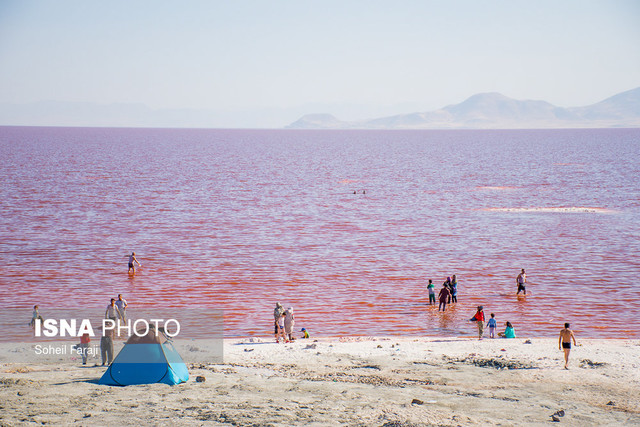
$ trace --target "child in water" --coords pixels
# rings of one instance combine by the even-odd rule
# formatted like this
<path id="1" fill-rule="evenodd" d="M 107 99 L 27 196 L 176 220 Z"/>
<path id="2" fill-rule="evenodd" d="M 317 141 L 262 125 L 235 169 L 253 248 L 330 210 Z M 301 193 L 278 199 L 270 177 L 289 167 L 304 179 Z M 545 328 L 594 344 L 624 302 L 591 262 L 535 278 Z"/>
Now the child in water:
<path id="1" fill-rule="evenodd" d="M 303 338 L 306 339 L 310 338 L 310 336 L 308 332 L 304 327 L 303 329 L 302 327 L 301 332 L 303 332 Z"/>
<path id="2" fill-rule="evenodd" d="M 39 311 L 39 307 L 38 305 L 34 305 L 32 314 L 32 318 L 30 324 L 29 324 L 32 328 L 36 328 L 35 327 L 36 322 L 40 322 L 40 323 L 44 321 L 43 317 L 40 315 Z"/>
<path id="3" fill-rule="evenodd" d="M 429 279 L 427 288 L 429 293 L 429 305 L 435 304 L 436 302 L 435 291 L 435 287 L 433 284 L 431 279 Z"/>

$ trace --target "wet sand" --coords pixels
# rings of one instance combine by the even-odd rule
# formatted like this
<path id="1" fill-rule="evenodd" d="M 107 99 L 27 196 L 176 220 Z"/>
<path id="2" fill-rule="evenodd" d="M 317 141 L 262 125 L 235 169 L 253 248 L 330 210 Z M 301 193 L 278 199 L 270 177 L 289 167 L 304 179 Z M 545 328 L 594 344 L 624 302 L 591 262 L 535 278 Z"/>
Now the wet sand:
<path id="1" fill-rule="evenodd" d="M 121 387 L 103 386 L 96 383 L 106 368 L 91 365 L 84 367 L 77 362 L 47 363 L 3 363 L 0 367 L 0 425 L 52 424 L 57 425 L 255 425 L 263 426 L 308 425 L 400 426 L 541 425 L 552 422 L 551 414 L 564 409 L 561 425 L 640 425 L 640 340 L 578 340 L 580 346 L 572 348 L 570 370 L 563 370 L 563 353 L 558 348 L 556 339 L 527 339 L 411 338 L 338 337 L 300 340 L 290 344 L 277 344 L 267 337 L 224 341 L 224 364 L 190 363 L 190 381 L 176 386 L 157 384 Z M 198 376 L 205 377 L 205 382 L 196 382 Z"/>

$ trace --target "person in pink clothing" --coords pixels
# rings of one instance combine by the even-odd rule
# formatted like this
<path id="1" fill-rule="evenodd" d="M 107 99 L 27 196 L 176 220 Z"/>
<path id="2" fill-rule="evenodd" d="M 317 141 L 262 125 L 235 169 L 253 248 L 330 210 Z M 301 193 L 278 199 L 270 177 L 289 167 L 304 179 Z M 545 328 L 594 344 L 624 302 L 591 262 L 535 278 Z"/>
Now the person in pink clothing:
<path id="1" fill-rule="evenodd" d="M 81 336 L 80 340 L 79 349 L 81 354 L 82 360 L 82 364 L 86 366 L 88 355 L 88 351 L 90 340 L 91 342 L 90 337 L 88 333 L 86 333 Z"/>

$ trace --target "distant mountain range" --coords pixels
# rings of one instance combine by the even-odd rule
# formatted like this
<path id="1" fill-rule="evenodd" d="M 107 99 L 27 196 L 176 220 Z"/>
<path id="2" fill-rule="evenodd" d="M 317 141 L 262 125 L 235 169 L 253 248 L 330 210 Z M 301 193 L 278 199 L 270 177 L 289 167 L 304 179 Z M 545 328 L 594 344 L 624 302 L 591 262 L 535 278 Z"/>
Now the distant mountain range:
<path id="1" fill-rule="evenodd" d="M 589 106 L 569 108 L 558 107 L 544 101 L 516 100 L 497 93 L 486 93 L 474 95 L 460 104 L 450 105 L 435 111 L 397 115 L 360 121 L 342 121 L 329 114 L 308 114 L 286 127 L 293 129 L 515 129 L 538 128 L 600 128 L 623 127 L 640 127 L 640 87 L 635 89 L 621 93 Z"/>
<path id="2" fill-rule="evenodd" d="M 447 106 L 434 111 L 405 114 L 355 121 L 342 121 L 330 114 L 308 114 L 285 128 L 300 129 L 445 129 L 584 128 L 640 127 L 640 87 L 614 96 L 592 105 L 583 107 L 567 108 L 558 107 L 544 101 L 516 100 L 497 93 L 476 94 L 460 104 Z M 336 111 L 340 112 L 369 111 L 371 115 L 383 114 L 394 109 L 377 109 L 372 106 L 337 104 L 311 105 L 282 108 L 261 107 L 211 110 L 203 109 L 154 109 L 142 104 L 121 103 L 111 104 L 101 104 L 85 102 L 42 101 L 25 104 L 0 103 L 0 126 L 142 127 L 207 128 L 279 128 L 308 111 Z"/>

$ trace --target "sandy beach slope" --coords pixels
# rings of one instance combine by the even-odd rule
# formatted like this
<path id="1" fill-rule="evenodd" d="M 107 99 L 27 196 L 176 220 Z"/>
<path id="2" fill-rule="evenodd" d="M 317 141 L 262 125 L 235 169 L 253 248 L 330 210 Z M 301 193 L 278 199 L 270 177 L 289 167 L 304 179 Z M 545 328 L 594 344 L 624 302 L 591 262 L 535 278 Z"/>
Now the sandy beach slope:
<path id="1" fill-rule="evenodd" d="M 394 426 L 545 425 L 552 422 L 551 415 L 562 409 L 565 414 L 557 424 L 576 426 L 640 425 L 640 340 L 579 340 L 579 346 L 572 349 L 570 370 L 563 370 L 562 354 L 555 339 L 506 339 L 432 338 L 352 338 L 299 339 L 292 344 L 276 344 L 269 339 L 224 340 L 224 363 L 214 364 L 202 363 L 190 364 L 190 381 L 174 387 L 161 384 L 119 387 L 97 385 L 105 368 L 66 361 L 58 364 L 4 363 L 0 366 L 0 425 L 252 425 L 261 426 L 312 425 Z M 196 382 L 196 376 L 205 376 L 206 382 Z"/>

